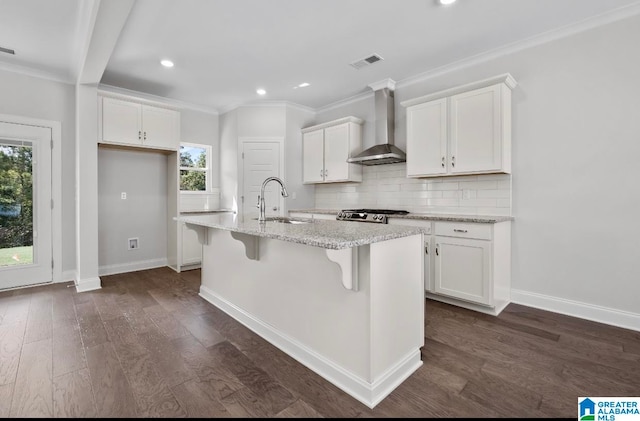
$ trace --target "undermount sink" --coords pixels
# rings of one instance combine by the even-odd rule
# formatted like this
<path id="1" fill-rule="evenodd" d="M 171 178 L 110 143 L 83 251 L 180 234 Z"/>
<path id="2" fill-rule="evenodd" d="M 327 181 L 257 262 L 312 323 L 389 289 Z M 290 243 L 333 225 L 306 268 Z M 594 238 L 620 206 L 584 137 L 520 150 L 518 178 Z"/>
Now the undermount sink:
<path id="1" fill-rule="evenodd" d="M 294 218 L 286 217 L 266 217 L 266 221 L 264 222 L 274 222 L 290 224 L 306 224 L 314 222 L 311 220 Z M 256 220 L 259 218 L 253 218 Z"/>

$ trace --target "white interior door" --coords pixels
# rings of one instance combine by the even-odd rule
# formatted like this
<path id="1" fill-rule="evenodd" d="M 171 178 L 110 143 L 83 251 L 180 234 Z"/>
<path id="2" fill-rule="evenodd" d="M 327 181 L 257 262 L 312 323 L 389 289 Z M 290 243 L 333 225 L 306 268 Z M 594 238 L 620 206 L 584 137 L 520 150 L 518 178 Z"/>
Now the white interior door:
<path id="1" fill-rule="evenodd" d="M 274 176 L 282 178 L 280 172 L 280 142 L 261 142 L 245 141 L 243 144 L 243 201 L 242 212 L 246 214 L 257 216 L 259 212 L 256 206 L 258 202 L 257 199 L 260 193 L 261 187 L 264 180 L 269 177 Z M 280 194 L 280 186 L 275 182 L 271 182 L 266 186 L 265 193 L 266 216 L 282 215 L 282 211 L 283 199 Z"/>
<path id="2" fill-rule="evenodd" d="M 52 282 L 52 217 L 51 204 L 52 196 L 51 147 L 51 129 L 42 127 L 0 122 L 0 289 Z"/>

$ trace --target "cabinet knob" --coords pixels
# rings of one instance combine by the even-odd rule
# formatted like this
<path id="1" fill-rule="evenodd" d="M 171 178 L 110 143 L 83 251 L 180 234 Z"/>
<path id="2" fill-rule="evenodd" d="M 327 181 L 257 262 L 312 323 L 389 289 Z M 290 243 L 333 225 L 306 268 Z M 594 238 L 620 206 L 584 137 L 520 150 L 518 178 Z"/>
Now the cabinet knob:
<path id="1" fill-rule="evenodd" d="M 425 243 L 425 254 L 427 255 L 429 254 L 428 247 L 428 243 Z"/>
<path id="2" fill-rule="evenodd" d="M 438 257 L 439 255 L 439 244 L 436 244 L 436 250 L 435 248 L 436 254 Z"/>
<path id="3" fill-rule="evenodd" d="M 147 135 L 145 130 L 144 135 L 144 140 L 148 139 L 147 138 Z"/>
<path id="4" fill-rule="evenodd" d="M 320 177 L 323 177 L 324 176 L 324 172 L 321 168 L 320 173 Z"/>
<path id="5" fill-rule="evenodd" d="M 324 176 L 327 177 L 328 175 L 328 170 L 325 170 L 324 172 Z"/>
<path id="6" fill-rule="evenodd" d="M 445 166 L 445 158 L 446 157 L 442 156 L 442 160 L 441 165 L 444 169 Z"/>
<path id="7" fill-rule="evenodd" d="M 142 133 L 143 132 L 139 131 L 138 138 L 140 141 L 142 138 Z"/>
<path id="8" fill-rule="evenodd" d="M 452 167 L 455 167 L 455 156 L 452 156 L 452 165 L 451 163 Z"/>

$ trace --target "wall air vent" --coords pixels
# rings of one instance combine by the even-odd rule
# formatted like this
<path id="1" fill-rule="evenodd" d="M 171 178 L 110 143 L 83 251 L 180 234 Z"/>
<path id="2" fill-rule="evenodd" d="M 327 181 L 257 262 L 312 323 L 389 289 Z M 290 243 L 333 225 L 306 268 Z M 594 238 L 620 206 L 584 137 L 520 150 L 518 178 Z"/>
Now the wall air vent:
<path id="1" fill-rule="evenodd" d="M 14 50 L 2 47 L 0 47 L 0 52 L 9 54 L 14 55 L 15 55 L 15 51 Z"/>
<path id="2" fill-rule="evenodd" d="M 356 69 L 359 69 L 366 66 L 373 64 L 382 60 L 383 60 L 383 58 L 376 54 L 374 54 L 369 56 L 351 63 L 349 64 Z"/>

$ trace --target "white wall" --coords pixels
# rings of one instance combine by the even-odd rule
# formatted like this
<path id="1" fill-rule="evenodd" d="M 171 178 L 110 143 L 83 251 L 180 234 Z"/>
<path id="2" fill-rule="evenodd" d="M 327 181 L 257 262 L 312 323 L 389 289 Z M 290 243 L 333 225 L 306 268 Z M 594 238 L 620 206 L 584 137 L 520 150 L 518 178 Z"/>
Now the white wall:
<path id="1" fill-rule="evenodd" d="M 220 158 L 219 121 L 218 114 L 212 114 L 186 109 L 180 111 L 181 125 L 181 136 L 180 141 L 183 142 L 204 144 L 212 146 L 212 160 L 215 165 L 218 165 Z M 219 187 L 220 183 L 220 175 L 219 168 L 214 168 L 212 175 L 212 187 Z"/>
<path id="2" fill-rule="evenodd" d="M 227 112 L 220 117 L 220 189 L 221 197 L 220 204 L 222 208 L 238 209 L 237 199 L 238 177 L 237 147 L 238 137 L 238 109 Z"/>
<path id="3" fill-rule="evenodd" d="M 166 264 L 167 250 L 167 156 L 161 152 L 111 149 L 101 147 L 98 151 L 99 249 L 100 274 L 114 273 L 132 270 L 142 266 L 162 266 Z M 128 238 L 139 237 L 139 250 L 127 250 Z M 126 192 L 127 200 L 121 199 L 121 192 Z"/>
<path id="4" fill-rule="evenodd" d="M 74 272 L 76 264 L 75 249 L 75 87 L 70 85 L 11 72 L 0 70 L 0 114 L 8 114 L 32 118 L 57 121 L 61 122 L 62 142 L 62 247 L 62 272 Z"/>
<path id="5" fill-rule="evenodd" d="M 217 114 L 212 114 L 186 109 L 180 111 L 181 117 L 181 134 L 180 141 L 183 142 L 211 145 L 211 162 L 213 166 L 211 173 L 211 182 L 212 192 L 204 193 L 184 193 L 180 195 L 180 211 L 212 210 L 220 208 L 220 151 L 219 128 L 219 118 Z"/>
<path id="6" fill-rule="evenodd" d="M 289 209 L 297 209 L 310 208 L 314 207 L 315 199 L 314 193 L 315 191 L 314 184 L 307 185 L 303 184 L 302 134 L 301 129 L 312 125 L 315 120 L 315 113 L 299 108 L 288 105 L 286 107 L 286 127 L 285 150 L 285 174 L 284 179 L 289 195 L 285 200 L 285 212 Z"/>
<path id="7" fill-rule="evenodd" d="M 520 301 L 539 302 L 557 309 L 569 308 L 576 302 L 584 304 L 588 316 L 602 311 L 627 312 L 640 316 L 640 267 L 637 262 L 640 251 L 640 225 L 636 222 L 640 209 L 640 195 L 637 184 L 640 179 L 640 76 L 640 55 L 636 54 L 640 31 L 640 17 L 636 16 L 614 23 L 411 84 L 399 83 L 395 93 L 396 109 L 396 145 L 406 150 L 406 114 L 400 105 L 402 101 L 507 72 L 511 73 L 520 84 L 513 90 L 513 177 L 512 284 L 515 294 Z M 347 114 L 366 119 L 365 132 L 372 127 L 372 112 L 366 104 L 353 103 L 344 108 L 319 113 L 319 123 Z M 365 136 L 365 146 L 373 144 L 370 134 Z"/>

